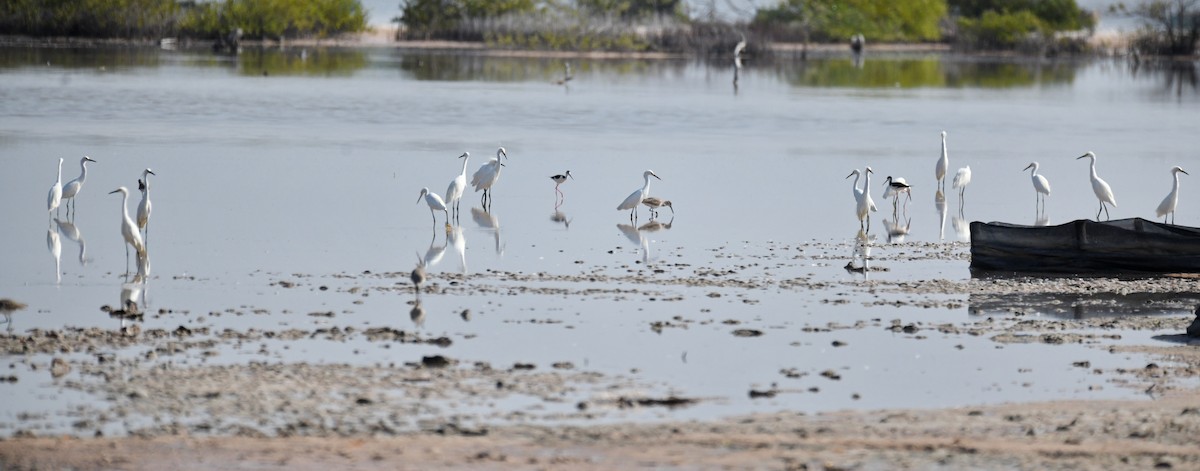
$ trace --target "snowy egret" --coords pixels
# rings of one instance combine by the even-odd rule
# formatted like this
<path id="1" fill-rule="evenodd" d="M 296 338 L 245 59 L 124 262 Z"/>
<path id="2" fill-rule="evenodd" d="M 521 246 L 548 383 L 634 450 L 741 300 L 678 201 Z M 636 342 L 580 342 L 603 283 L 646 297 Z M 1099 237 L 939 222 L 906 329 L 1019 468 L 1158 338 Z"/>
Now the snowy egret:
<path id="1" fill-rule="evenodd" d="M 868 165 L 863 172 L 855 169 L 846 177 L 847 179 L 851 176 L 855 177 L 852 188 L 854 197 L 856 202 L 856 214 L 860 222 L 860 228 L 864 227 L 865 220 L 865 227 L 869 227 L 869 211 L 878 211 L 869 193 L 870 174 L 874 172 Z M 865 174 L 864 186 L 860 189 L 857 184 L 860 177 Z"/>
<path id="2" fill-rule="evenodd" d="M 939 184 L 940 189 L 944 190 L 944 179 L 949 167 L 946 139 L 947 134 L 945 130 L 941 132 L 942 144 L 942 152 L 940 157 L 935 166 L 935 176 Z"/>
<path id="3" fill-rule="evenodd" d="M 87 177 L 87 169 L 86 164 L 89 162 L 95 162 L 97 161 L 87 156 L 85 156 L 80 160 L 81 170 L 81 175 L 75 179 L 65 184 L 62 190 L 62 199 L 74 201 L 74 199 L 82 189 Z M 77 207 L 77 205 L 71 205 Z"/>
<path id="4" fill-rule="evenodd" d="M 445 202 L 448 207 L 453 205 L 455 220 L 458 216 L 458 207 L 463 193 L 466 187 L 466 172 L 470 154 L 465 152 L 457 158 L 464 159 L 462 167 L 461 174 L 455 177 L 449 184 L 445 196 Z"/>
<path id="5" fill-rule="evenodd" d="M 476 192 L 483 190 L 483 194 L 481 200 L 481 204 L 486 208 L 488 207 L 491 199 L 491 187 L 497 182 L 502 166 L 501 157 L 508 159 L 507 152 L 503 147 L 499 147 L 496 156 L 483 165 L 473 174 L 471 182 Z"/>
<path id="6" fill-rule="evenodd" d="M 735 46 L 733 54 L 735 58 L 740 58 L 742 53 L 745 49 L 747 45 L 746 39 L 744 35 L 739 33 L 741 38 L 741 39 Z"/>
<path id="7" fill-rule="evenodd" d="M 893 178 L 891 175 L 885 178 L 885 190 L 883 194 L 884 199 L 893 198 L 894 213 L 898 210 L 899 193 L 907 193 L 906 205 L 911 198 L 911 186 L 906 183 L 906 180 L 902 177 Z"/>
<path id="8" fill-rule="evenodd" d="M 431 212 L 431 218 L 436 225 L 436 220 L 435 211 L 443 211 L 446 215 L 448 225 L 449 223 L 449 215 L 448 210 L 442 198 L 435 193 L 430 192 L 427 188 L 422 188 L 417 203 L 419 204 L 423 197 L 429 207 Z"/>
<path id="9" fill-rule="evenodd" d="M 1188 174 L 1183 168 L 1176 166 L 1171 169 L 1173 180 L 1173 185 L 1171 191 L 1164 199 L 1156 209 L 1156 215 L 1164 218 L 1164 223 L 1167 222 L 1166 217 L 1169 213 L 1171 220 L 1171 224 L 1174 224 L 1174 214 L 1177 206 L 1179 193 L 1179 173 Z"/>
<path id="10" fill-rule="evenodd" d="M 548 177 L 555 182 L 555 189 L 556 193 L 565 197 L 559 188 L 560 185 L 565 182 L 568 178 L 573 179 L 573 177 L 568 169 L 565 174 L 561 174 L 555 175 Z"/>
<path id="11" fill-rule="evenodd" d="M 655 197 L 648 197 L 643 199 L 642 204 L 648 207 L 652 213 L 652 217 L 657 217 L 659 209 L 664 206 L 670 208 L 673 215 L 673 206 L 671 201 Z"/>
<path id="12" fill-rule="evenodd" d="M 145 252 L 145 246 L 142 238 L 129 214 L 127 205 L 129 194 L 128 189 L 122 186 L 111 192 L 109 194 L 121 192 L 122 196 L 122 216 L 121 229 L 124 240 L 128 245 L 133 247 L 138 255 L 144 256 Z M 128 247 L 126 247 L 126 260 L 128 263 Z"/>
<path id="13" fill-rule="evenodd" d="M 636 220 L 636 208 L 643 200 L 649 196 L 650 176 L 662 180 L 651 170 L 647 170 L 643 172 L 644 183 L 642 187 L 629 195 L 617 208 L 617 210 L 631 210 L 631 220 Z"/>
<path id="14" fill-rule="evenodd" d="M 966 187 L 969 185 L 972 176 L 970 167 L 966 166 L 957 170 L 952 182 L 952 188 L 959 190 L 959 208 L 961 214 L 964 203 L 964 196 Z"/>
<path id="15" fill-rule="evenodd" d="M 1105 202 L 1115 207 L 1117 206 L 1113 193 L 1109 184 L 1098 176 L 1096 170 L 1096 157 L 1094 153 L 1090 151 L 1076 159 L 1091 158 L 1090 169 L 1090 179 L 1093 190 L 1100 203 L 1100 208 L 1095 219 L 1099 220 L 1101 211 L 1108 217 L 1108 211 Z"/>
<path id="16" fill-rule="evenodd" d="M 148 175 L 157 175 L 150 168 L 146 168 L 142 173 L 142 179 L 139 179 L 139 189 L 143 195 L 137 209 L 137 225 L 139 229 L 144 230 L 148 233 L 148 222 L 151 212 L 151 205 Z"/>
<path id="17" fill-rule="evenodd" d="M 1031 178 L 1035 193 L 1036 198 L 1035 203 L 1036 208 L 1038 203 L 1044 211 L 1044 196 L 1048 196 L 1052 190 L 1047 179 L 1043 176 L 1037 173 L 1039 166 L 1038 162 L 1034 161 L 1022 170 L 1027 170 L 1031 169 Z"/>
<path id="18" fill-rule="evenodd" d="M 60 205 L 62 196 L 62 182 L 61 182 L 63 158 L 59 158 L 58 175 L 55 183 L 52 186 L 49 191 L 47 203 L 48 208 L 48 212 L 56 210 Z"/>

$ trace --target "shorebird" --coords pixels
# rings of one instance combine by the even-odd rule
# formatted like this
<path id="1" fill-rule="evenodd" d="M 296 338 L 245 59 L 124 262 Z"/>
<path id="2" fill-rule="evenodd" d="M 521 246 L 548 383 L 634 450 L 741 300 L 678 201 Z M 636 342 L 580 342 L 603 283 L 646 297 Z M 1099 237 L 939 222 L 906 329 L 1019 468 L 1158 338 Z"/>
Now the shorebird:
<path id="1" fill-rule="evenodd" d="M 617 210 L 631 210 L 631 221 L 636 219 L 636 208 L 643 200 L 649 196 L 650 176 L 662 180 L 651 170 L 647 170 L 643 172 L 644 183 L 642 187 L 629 195 L 617 208 Z"/>
<path id="2" fill-rule="evenodd" d="M 1115 197 L 1109 184 L 1098 176 L 1096 170 L 1096 157 L 1094 153 L 1090 151 L 1077 158 L 1077 160 L 1087 158 L 1091 158 L 1090 171 L 1090 181 L 1094 192 L 1100 203 L 1100 209 L 1097 214 L 1096 218 L 1098 221 L 1102 211 L 1107 217 L 1109 214 L 1105 203 L 1111 204 L 1114 207 L 1116 207 Z"/>

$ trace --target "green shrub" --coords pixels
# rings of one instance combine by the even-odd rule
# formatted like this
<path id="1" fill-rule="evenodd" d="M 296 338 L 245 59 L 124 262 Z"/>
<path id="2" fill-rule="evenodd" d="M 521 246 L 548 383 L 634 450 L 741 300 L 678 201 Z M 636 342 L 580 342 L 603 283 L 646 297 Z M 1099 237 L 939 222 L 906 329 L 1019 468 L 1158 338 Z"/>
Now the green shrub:
<path id="1" fill-rule="evenodd" d="M 990 10 L 977 19 L 963 17 L 958 20 L 959 38 L 961 43 L 970 47 L 989 49 L 1012 49 L 1029 40 L 1034 33 L 1038 33 L 1045 29 L 1040 19 L 1030 11 L 1023 10 L 1013 13 L 1000 13 Z"/>

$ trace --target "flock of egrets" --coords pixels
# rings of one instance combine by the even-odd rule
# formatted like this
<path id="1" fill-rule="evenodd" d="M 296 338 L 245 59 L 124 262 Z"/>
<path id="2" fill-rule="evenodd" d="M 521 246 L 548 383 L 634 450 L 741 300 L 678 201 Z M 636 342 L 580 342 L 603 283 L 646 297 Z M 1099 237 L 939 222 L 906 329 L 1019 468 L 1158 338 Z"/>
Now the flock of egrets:
<path id="1" fill-rule="evenodd" d="M 108 194 L 122 193 L 121 222 L 121 231 L 126 247 L 126 259 L 128 263 L 129 246 L 133 248 L 138 260 L 139 274 L 144 277 L 143 268 L 146 263 L 146 237 L 148 237 L 148 224 L 152 207 L 150 198 L 149 175 L 157 175 L 149 168 L 145 168 L 138 180 L 139 190 L 142 195 L 136 211 L 136 223 L 128 211 L 129 190 L 122 185 Z M 97 161 L 85 155 L 80 161 L 81 173 L 79 177 L 65 184 L 62 183 L 62 166 L 65 159 L 59 158 L 57 179 L 48 192 L 47 206 L 48 212 L 54 212 L 65 206 L 70 219 L 71 210 L 87 179 L 87 163 Z"/>
<path id="2" fill-rule="evenodd" d="M 873 171 L 869 166 L 862 170 L 854 169 L 846 178 L 855 177 L 852 187 L 856 205 L 855 212 L 860 222 L 860 227 L 869 227 L 869 213 L 877 210 L 870 194 L 870 176 Z M 1094 193 L 1100 204 L 1096 219 L 1099 220 L 1101 214 L 1109 217 L 1107 205 L 1117 206 L 1114 194 L 1110 185 L 1097 174 L 1096 165 L 1096 155 L 1090 151 L 1076 158 L 1076 160 L 1090 158 L 1090 182 Z M 1174 214 L 1178 205 L 1180 181 L 1179 173 L 1188 174 L 1181 166 L 1174 166 L 1171 170 L 1173 185 L 1169 193 L 1156 208 L 1156 216 L 1164 218 L 1164 222 L 1174 224 Z M 1032 184 L 1035 192 L 1038 215 L 1044 214 L 1045 197 L 1052 191 L 1047 177 L 1038 173 L 1039 163 L 1035 161 L 1027 165 L 1023 170 L 1030 170 Z M 905 193 L 911 200 L 911 187 L 904 178 L 887 176 L 883 198 L 893 198 L 893 207 L 898 208 L 900 194 Z M 935 166 L 935 177 L 938 183 L 939 192 L 944 191 L 949 162 L 946 142 L 947 132 L 941 131 L 942 152 Z M 971 179 L 971 170 L 968 165 L 957 170 L 952 180 L 952 188 L 959 191 L 959 210 L 962 211 L 965 190 Z M 863 187 L 859 187 L 858 182 L 861 177 L 864 181 Z"/>

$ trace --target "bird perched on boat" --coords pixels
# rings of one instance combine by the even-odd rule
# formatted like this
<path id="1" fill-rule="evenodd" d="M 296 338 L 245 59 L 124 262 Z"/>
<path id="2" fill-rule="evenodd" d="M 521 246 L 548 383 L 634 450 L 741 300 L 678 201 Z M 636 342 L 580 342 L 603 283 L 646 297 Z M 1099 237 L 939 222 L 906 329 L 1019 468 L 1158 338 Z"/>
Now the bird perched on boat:
<path id="1" fill-rule="evenodd" d="M 1156 210 L 1156 215 L 1164 218 L 1164 223 L 1167 222 L 1166 218 L 1169 213 L 1171 220 L 1171 224 L 1174 224 L 1174 216 L 1178 202 L 1180 182 L 1179 177 L 1179 173 L 1188 174 L 1184 169 L 1179 166 L 1175 166 L 1171 170 L 1173 178 L 1173 185 L 1171 191 L 1160 204 Z"/>
<path id="2" fill-rule="evenodd" d="M 82 189 L 87 177 L 87 170 L 86 163 L 97 161 L 85 155 L 80 161 L 81 169 L 81 173 L 79 177 L 63 185 L 62 192 L 62 199 L 69 204 L 72 202 Z M 72 204 L 69 206 L 77 207 L 77 204 Z"/>
<path id="3" fill-rule="evenodd" d="M 483 165 L 473 174 L 471 183 L 476 192 L 483 191 L 481 203 L 486 209 L 489 205 L 491 196 L 491 188 L 496 182 L 500 174 L 501 168 L 505 165 L 501 162 L 501 158 L 508 159 L 507 153 L 504 147 L 499 147 L 496 156 Z"/>
<path id="4" fill-rule="evenodd" d="M 655 197 L 647 197 L 642 200 L 642 204 L 648 207 L 652 213 L 652 217 L 657 217 L 659 209 L 664 206 L 669 208 L 673 215 L 673 206 L 671 201 Z"/>
<path id="5" fill-rule="evenodd" d="M 869 227 L 869 212 L 878 211 L 870 195 L 869 189 L 870 175 L 873 171 L 868 165 L 863 172 L 855 168 L 846 178 L 855 177 L 852 188 L 854 197 L 856 202 L 856 215 L 860 222 L 860 228 L 864 227 L 864 220 L 866 227 Z M 864 186 L 860 189 L 857 184 L 859 177 L 865 175 Z"/>
<path id="6" fill-rule="evenodd" d="M 1097 221 L 1102 212 L 1107 216 L 1109 215 L 1106 203 L 1116 207 L 1115 197 L 1111 188 L 1108 183 L 1099 177 L 1096 171 L 1096 157 L 1094 153 L 1090 151 L 1081 156 L 1077 157 L 1077 160 L 1087 158 L 1091 158 L 1090 169 L 1090 181 L 1094 192 L 1100 203 L 1100 209 L 1096 215 Z"/>
<path id="7" fill-rule="evenodd" d="M 947 135 L 946 131 L 941 131 L 942 145 L 942 150 L 941 155 L 935 166 L 935 177 L 939 184 L 939 188 L 944 191 L 944 179 L 949 167 L 946 140 Z"/>
<path id="8" fill-rule="evenodd" d="M 1047 179 L 1042 175 L 1038 174 L 1039 163 L 1034 161 L 1022 170 L 1027 170 L 1031 169 L 1031 178 L 1032 184 L 1035 190 L 1036 202 L 1040 204 L 1044 211 L 1044 197 L 1049 195 L 1051 191 L 1050 185 Z"/>
<path id="9" fill-rule="evenodd" d="M 631 210 L 631 220 L 636 220 L 636 208 L 643 200 L 649 196 L 650 176 L 662 180 L 651 170 L 645 170 L 643 173 L 644 183 L 642 187 L 629 195 L 617 208 L 617 210 Z"/>

